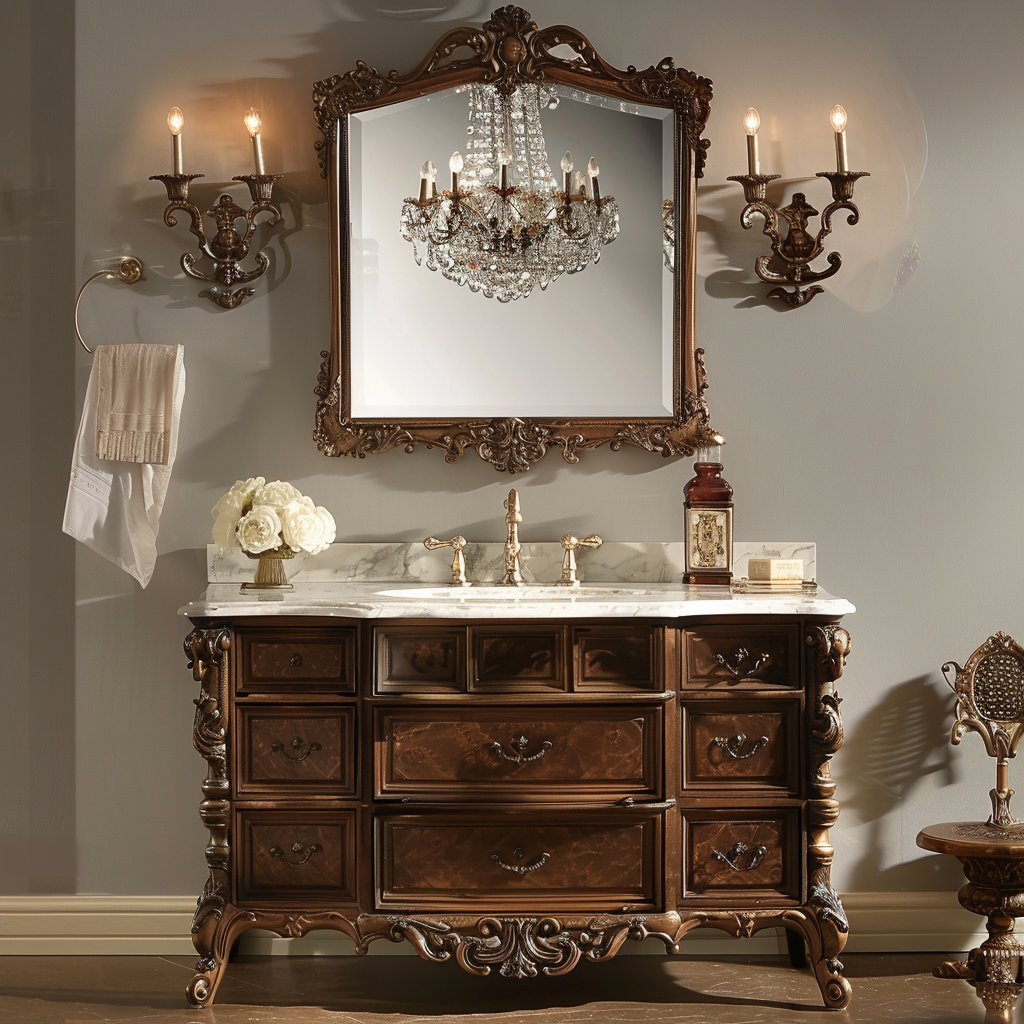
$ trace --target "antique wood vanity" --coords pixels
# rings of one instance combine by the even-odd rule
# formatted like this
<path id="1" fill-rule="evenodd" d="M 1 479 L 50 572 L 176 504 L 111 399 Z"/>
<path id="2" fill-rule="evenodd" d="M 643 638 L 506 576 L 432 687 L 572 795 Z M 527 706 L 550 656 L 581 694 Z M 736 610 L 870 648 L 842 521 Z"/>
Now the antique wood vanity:
<path id="1" fill-rule="evenodd" d="M 376 939 L 407 940 L 428 960 L 454 960 L 468 972 L 519 977 L 566 973 L 582 959 L 602 961 L 615 955 L 627 939 L 659 938 L 672 951 L 685 933 L 705 924 L 742 937 L 779 925 L 802 937 L 826 1007 L 843 1008 L 851 995 L 839 958 L 848 928 L 841 901 L 831 886 L 829 830 L 839 812 L 828 762 L 843 740 L 836 688 L 851 642 L 838 620 L 852 606 L 827 595 L 746 595 L 668 584 L 581 590 L 548 600 L 518 595 L 477 601 L 456 587 L 448 598 L 418 588 L 357 584 L 305 584 L 272 602 L 220 583 L 183 610 L 195 625 L 184 646 L 199 685 L 193 742 L 209 764 L 200 814 L 212 837 L 206 851 L 210 875 L 196 912 L 192 934 L 200 959 L 186 995 L 195 1006 L 212 1003 L 234 941 L 247 929 L 263 928 L 291 938 L 323 927 L 347 933 L 361 953 Z"/>

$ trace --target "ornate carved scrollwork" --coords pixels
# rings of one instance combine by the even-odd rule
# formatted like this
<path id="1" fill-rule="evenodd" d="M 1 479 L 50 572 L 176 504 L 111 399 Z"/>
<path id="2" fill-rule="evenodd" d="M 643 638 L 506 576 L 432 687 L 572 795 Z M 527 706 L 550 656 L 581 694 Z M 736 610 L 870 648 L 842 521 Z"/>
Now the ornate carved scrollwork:
<path id="1" fill-rule="evenodd" d="M 667 457 L 693 455 L 700 447 L 713 444 L 717 435 L 704 418 L 696 422 L 689 413 L 667 424 L 647 422 L 612 424 L 603 433 L 601 423 L 595 423 L 590 433 L 559 433 L 560 427 L 517 417 L 462 422 L 446 431 L 424 425 L 374 422 L 366 425 L 339 416 L 340 377 L 331 378 L 331 353 L 321 351 L 322 362 L 314 392 L 319 398 L 314 429 L 314 439 L 324 455 L 360 458 L 400 448 L 410 453 L 419 445 L 443 450 L 446 463 L 457 464 L 469 448 L 500 472 L 512 474 L 527 471 L 552 448 L 558 448 L 567 464 L 580 462 L 580 452 L 606 446 L 616 452 L 625 444 Z M 701 404 L 686 391 L 688 408 Z"/>

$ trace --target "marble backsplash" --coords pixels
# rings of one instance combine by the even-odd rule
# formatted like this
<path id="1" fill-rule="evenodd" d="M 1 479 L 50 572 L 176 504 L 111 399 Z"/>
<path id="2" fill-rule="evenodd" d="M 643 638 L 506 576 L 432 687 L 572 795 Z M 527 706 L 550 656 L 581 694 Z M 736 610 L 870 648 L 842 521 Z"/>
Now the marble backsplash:
<path id="1" fill-rule="evenodd" d="M 285 564 L 292 583 L 338 582 L 343 581 L 448 583 L 451 578 L 451 549 L 429 551 L 419 542 L 390 542 L 386 543 L 334 543 L 328 551 L 316 556 L 300 554 Z M 597 549 L 578 549 L 577 558 L 581 580 L 588 583 L 655 582 L 667 583 L 680 581 L 684 570 L 684 550 L 682 542 L 642 543 L 607 542 Z M 747 576 L 747 562 L 750 557 L 799 558 L 804 561 L 804 579 L 816 578 L 816 545 L 812 542 L 738 542 L 734 542 L 734 578 Z M 522 544 L 523 573 L 528 582 L 553 583 L 560 577 L 563 552 L 558 542 Z M 241 583 L 253 578 L 255 562 L 239 549 L 220 550 L 216 545 L 207 545 L 209 583 Z M 497 582 L 504 572 L 502 543 L 467 544 L 465 551 L 468 578 L 473 582 Z"/>

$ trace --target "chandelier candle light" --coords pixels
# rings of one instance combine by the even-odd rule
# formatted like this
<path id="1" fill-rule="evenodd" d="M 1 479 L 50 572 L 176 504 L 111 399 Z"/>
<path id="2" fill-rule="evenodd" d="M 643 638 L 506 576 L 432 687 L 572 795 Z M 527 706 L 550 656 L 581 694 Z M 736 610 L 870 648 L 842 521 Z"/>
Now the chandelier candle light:
<path id="1" fill-rule="evenodd" d="M 765 220 L 764 232 L 771 240 L 772 255 L 759 256 L 755 262 L 755 273 L 763 282 L 779 285 L 768 292 L 767 298 L 780 298 L 793 308 L 804 305 L 824 289 L 815 282 L 831 277 L 839 270 L 843 259 L 837 251 L 826 255 L 828 269 L 811 270 L 810 263 L 823 253 L 823 240 L 831 231 L 831 216 L 841 208 L 850 211 L 847 221 L 851 226 L 859 221 L 859 212 L 852 200 L 856 180 L 869 172 L 849 171 L 846 136 L 847 113 L 838 103 L 829 114 L 835 137 L 837 168 L 834 172 L 817 172 L 816 177 L 826 177 L 831 183 L 833 200 L 821 214 L 820 228 L 813 237 L 807 230 L 809 219 L 819 214 L 806 200 L 803 192 L 794 193 L 790 205 L 777 210 L 766 202 L 767 183 L 781 175 L 760 173 L 757 132 L 760 126 L 760 118 L 755 108 L 749 108 L 743 118 L 747 147 L 747 174 L 727 178 L 741 183 L 747 204 L 739 217 L 744 229 L 752 227 L 752 217 L 755 213 Z M 780 216 L 787 224 L 786 236 L 782 237 L 779 227 Z M 792 291 L 785 290 L 785 283 L 794 286 Z"/>
<path id="2" fill-rule="evenodd" d="M 491 84 L 464 87 L 469 94 L 468 155 L 456 151 L 449 160 L 452 190 L 436 191 L 436 166 L 428 159 L 422 166 L 418 198 L 406 198 L 401 212 L 401 235 L 412 244 L 416 263 L 441 272 L 444 277 L 502 302 L 528 297 L 537 284 L 543 290 L 563 273 L 576 274 L 600 259 L 602 246 L 613 242 L 619 233 L 618 207 L 613 197 L 601 197 L 596 160 L 590 158 L 586 176 L 573 177 L 574 165 L 570 152 L 561 159 L 563 179 L 560 191 L 550 169 L 540 118 L 541 107 L 555 108 L 560 99 L 551 85 L 523 84 L 506 94 Z"/>

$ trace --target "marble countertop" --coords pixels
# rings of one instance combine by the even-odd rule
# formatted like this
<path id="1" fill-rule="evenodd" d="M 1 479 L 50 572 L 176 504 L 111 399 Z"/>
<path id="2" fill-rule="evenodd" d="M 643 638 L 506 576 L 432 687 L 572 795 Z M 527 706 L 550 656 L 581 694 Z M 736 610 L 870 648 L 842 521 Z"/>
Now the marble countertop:
<path id="1" fill-rule="evenodd" d="M 741 592 L 723 587 L 689 586 L 677 582 L 593 583 L 574 588 L 535 584 L 518 588 L 482 585 L 463 588 L 418 582 L 337 580 L 328 582 L 296 583 L 292 590 L 242 591 L 237 583 L 212 583 L 199 599 L 181 607 L 180 614 L 197 618 L 276 616 L 310 616 L 364 618 L 533 619 L 540 618 L 562 619 L 608 617 L 670 618 L 748 614 L 842 616 L 856 611 L 851 603 L 818 589 L 812 592 Z"/>

